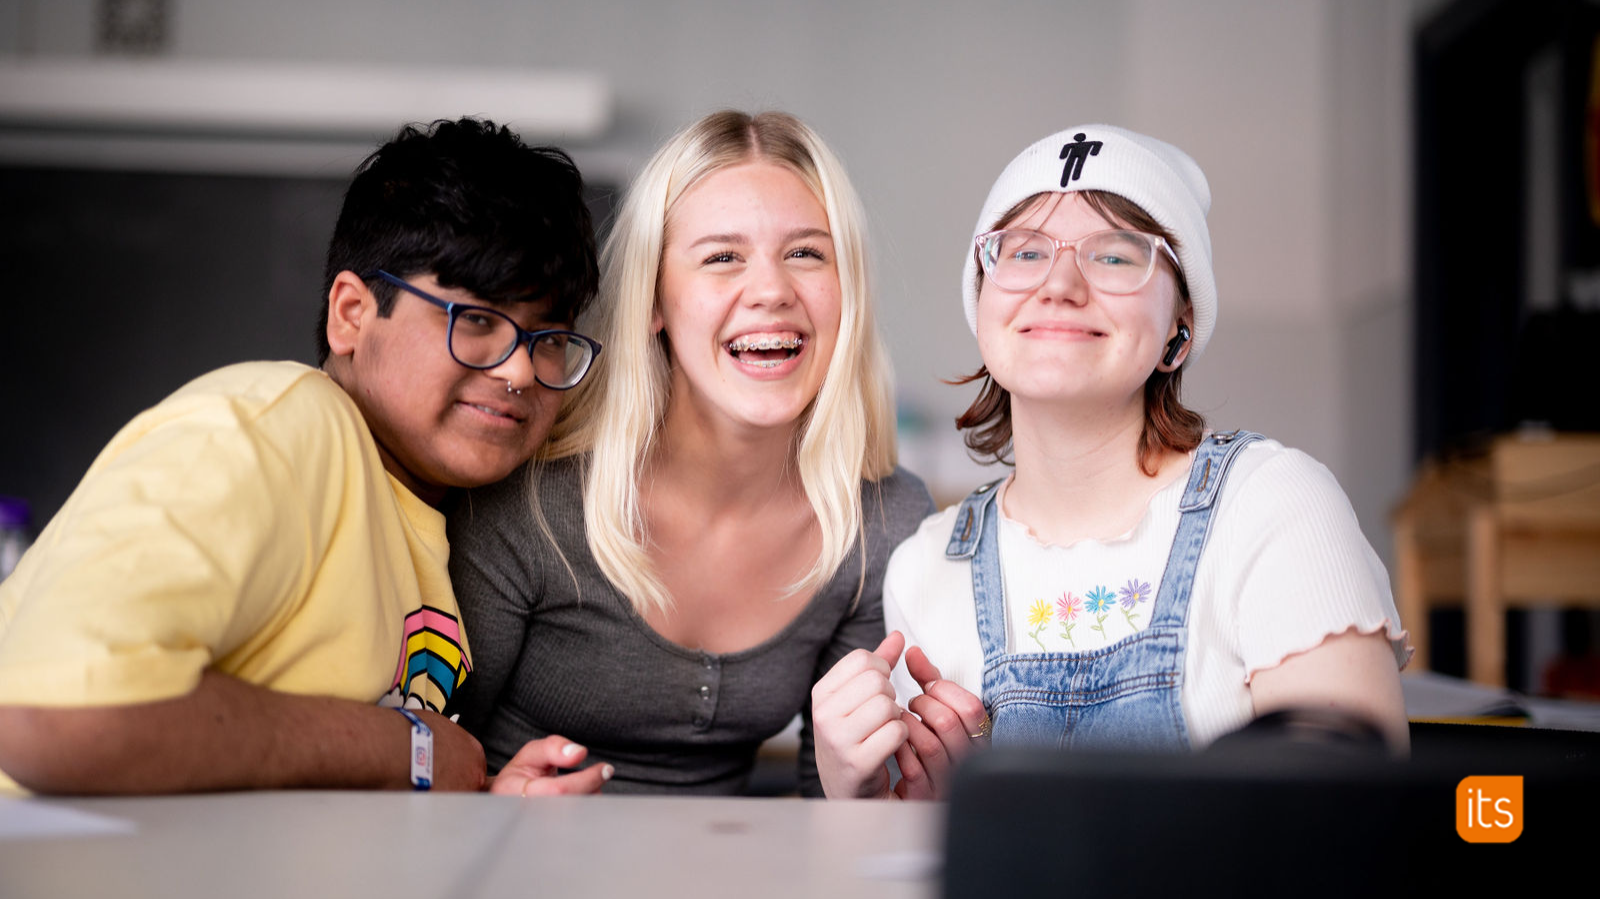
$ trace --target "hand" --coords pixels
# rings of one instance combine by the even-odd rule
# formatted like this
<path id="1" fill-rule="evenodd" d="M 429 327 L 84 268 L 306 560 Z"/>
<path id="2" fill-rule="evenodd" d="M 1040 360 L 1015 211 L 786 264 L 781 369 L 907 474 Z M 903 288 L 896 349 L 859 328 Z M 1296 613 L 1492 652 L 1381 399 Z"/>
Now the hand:
<path id="1" fill-rule="evenodd" d="M 615 768 L 609 764 L 593 765 L 568 774 L 556 774 L 559 769 L 577 767 L 586 757 L 588 749 L 561 736 L 553 735 L 525 744 L 490 782 L 489 792 L 500 795 L 518 795 L 522 796 L 590 794 L 599 792 L 602 785 L 612 777 Z"/>
<path id="2" fill-rule="evenodd" d="M 439 714 L 428 710 L 414 709 L 414 713 L 431 729 L 433 737 L 434 761 L 432 789 L 451 791 L 478 791 L 484 789 L 486 774 L 484 751 L 479 741 L 459 725 Z M 395 716 L 409 730 L 411 725 L 398 715 Z"/>
<path id="3" fill-rule="evenodd" d="M 987 713 L 980 699 L 956 683 L 945 680 L 920 647 L 911 647 L 905 654 L 908 673 L 921 685 L 924 693 L 911 701 L 906 719 L 917 717 L 915 723 L 907 719 L 908 741 L 895 754 L 902 776 L 894 791 L 902 798 L 944 799 L 948 794 L 952 772 L 956 764 L 970 753 L 975 743 L 988 741 L 983 734 Z"/>
<path id="4" fill-rule="evenodd" d="M 906 642 L 898 631 L 889 634 L 873 653 L 859 648 L 847 655 L 814 685 L 812 692 L 814 728 L 818 770 L 825 794 L 831 798 L 888 798 L 895 795 L 890 791 L 887 761 L 906 740 L 909 732 L 888 677 Z"/>

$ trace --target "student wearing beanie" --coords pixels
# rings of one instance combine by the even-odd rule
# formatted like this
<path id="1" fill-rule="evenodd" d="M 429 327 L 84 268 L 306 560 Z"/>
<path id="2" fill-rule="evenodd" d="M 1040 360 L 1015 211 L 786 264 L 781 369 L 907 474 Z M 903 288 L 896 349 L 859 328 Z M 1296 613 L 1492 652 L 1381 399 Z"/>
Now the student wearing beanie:
<path id="1" fill-rule="evenodd" d="M 1397 672 L 1410 656 L 1383 566 L 1360 532 L 1349 502 L 1328 470 L 1304 453 L 1246 430 L 1214 431 L 1180 400 L 1183 371 L 1206 348 L 1218 320 L 1209 228 L 1210 186 L 1196 162 L 1175 146 L 1116 126 L 1086 125 L 1060 131 L 1023 150 L 995 181 L 965 252 L 961 301 L 985 365 L 961 383 L 980 383 L 978 397 L 957 421 L 973 453 L 1015 466 L 1015 471 L 931 518 L 892 555 L 883 590 L 888 639 L 874 652 L 858 651 L 841 660 L 812 690 L 819 770 L 828 796 L 911 798 L 942 795 L 953 763 L 981 744 L 1044 745 L 1081 749 L 1197 749 L 1273 710 L 1329 709 L 1403 753 L 1408 736 Z M 892 785 L 887 763 L 893 755 L 903 776 Z"/>

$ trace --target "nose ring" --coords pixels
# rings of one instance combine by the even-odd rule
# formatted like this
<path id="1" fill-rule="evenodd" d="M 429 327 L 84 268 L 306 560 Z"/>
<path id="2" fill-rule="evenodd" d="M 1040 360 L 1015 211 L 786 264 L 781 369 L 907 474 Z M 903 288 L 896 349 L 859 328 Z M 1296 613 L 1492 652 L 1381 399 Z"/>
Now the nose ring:
<path id="1" fill-rule="evenodd" d="M 512 394 L 520 396 L 523 392 L 523 389 L 513 387 L 510 381 L 506 380 L 506 390 L 508 395 Z"/>

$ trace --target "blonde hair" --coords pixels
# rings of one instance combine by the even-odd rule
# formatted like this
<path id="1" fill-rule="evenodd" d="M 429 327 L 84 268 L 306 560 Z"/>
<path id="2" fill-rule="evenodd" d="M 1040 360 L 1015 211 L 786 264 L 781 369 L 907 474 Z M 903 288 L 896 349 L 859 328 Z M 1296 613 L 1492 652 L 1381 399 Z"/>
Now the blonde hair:
<path id="1" fill-rule="evenodd" d="M 889 475 L 896 460 L 890 371 L 873 315 L 867 272 L 864 211 L 839 161 L 811 129 L 787 113 L 722 111 L 707 116 L 674 136 L 652 157 L 630 188 L 603 249 L 596 335 L 605 348 L 594 369 L 563 406 L 543 456 L 550 459 L 589 452 L 583 502 L 589 547 L 603 573 L 641 611 L 671 609 L 672 600 L 646 554 L 649 537 L 640 505 L 639 478 L 665 416 L 669 398 L 669 359 L 663 342 L 652 329 L 666 223 L 677 201 L 709 174 L 755 160 L 777 164 L 795 173 L 823 203 L 834 242 L 841 297 L 841 320 L 837 342 L 818 394 L 802 415 L 792 461 L 820 527 L 822 548 L 813 566 L 790 587 L 790 595 L 815 590 L 833 576 L 861 534 L 860 483 Z"/>

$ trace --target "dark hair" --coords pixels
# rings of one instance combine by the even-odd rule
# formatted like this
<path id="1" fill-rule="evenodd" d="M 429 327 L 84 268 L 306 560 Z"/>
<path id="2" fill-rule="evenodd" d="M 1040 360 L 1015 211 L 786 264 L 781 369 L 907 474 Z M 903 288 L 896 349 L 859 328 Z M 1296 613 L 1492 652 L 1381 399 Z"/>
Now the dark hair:
<path id="1" fill-rule="evenodd" d="M 1206 423 L 1201 415 L 1183 406 L 1179 398 L 1183 371 L 1181 367 L 1170 372 L 1154 371 L 1144 383 L 1145 419 L 1138 447 L 1138 464 L 1145 475 L 1154 476 L 1159 452 L 1165 450 L 1187 453 L 1198 446 Z M 958 386 L 982 380 L 979 396 L 955 421 L 957 428 L 966 431 L 964 442 L 978 460 L 1011 463 L 1012 435 L 1010 393 L 994 381 L 984 365 L 975 372 L 946 382 Z M 1162 236 L 1177 251 L 1179 240 L 1138 205 L 1122 196 L 1104 191 L 1091 190 L 1078 193 L 1091 208 L 1109 222 L 1123 222 L 1134 229 Z M 1034 194 L 1011 208 L 993 225 L 996 230 L 1008 226 L 1036 203 L 1043 194 Z M 1189 290 L 1182 270 L 1175 268 L 1181 310 L 1190 304 Z M 977 273 L 980 288 L 984 272 L 980 264 Z"/>
<path id="2" fill-rule="evenodd" d="M 528 147 L 514 132 L 491 121 L 467 118 L 406 127 L 361 163 L 347 191 L 327 254 L 316 338 L 320 365 L 331 353 L 326 336 L 329 290 L 341 270 L 365 276 L 381 268 L 403 278 L 431 273 L 442 286 L 466 290 L 487 303 L 501 306 L 548 297 L 553 301 L 552 319 L 572 323 L 597 291 L 598 268 L 591 216 L 583 198 L 582 177 L 568 155 L 555 147 Z M 381 316 L 390 315 L 397 289 L 385 281 L 369 280 Z"/>

